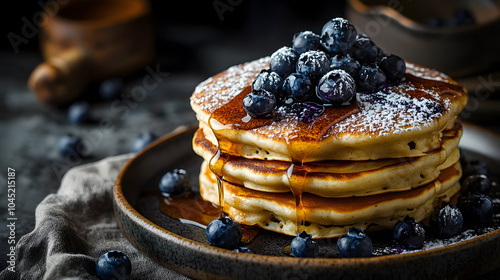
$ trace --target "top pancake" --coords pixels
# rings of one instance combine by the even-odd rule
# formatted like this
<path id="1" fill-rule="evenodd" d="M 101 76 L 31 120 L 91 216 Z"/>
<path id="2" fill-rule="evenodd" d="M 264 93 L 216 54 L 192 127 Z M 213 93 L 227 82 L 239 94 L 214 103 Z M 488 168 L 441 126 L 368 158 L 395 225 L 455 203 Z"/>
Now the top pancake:
<path id="1" fill-rule="evenodd" d="M 404 81 L 396 85 L 389 85 L 377 92 L 369 93 L 357 93 L 355 102 L 340 108 L 327 108 L 324 114 L 310 124 L 300 122 L 296 116 L 279 110 L 277 114 L 271 118 L 249 118 L 241 104 L 243 97 L 250 92 L 252 83 L 256 75 L 268 67 L 269 57 L 244 64 L 235 66 L 199 84 L 191 97 L 191 105 L 196 114 L 206 138 L 215 145 L 219 144 L 224 152 L 248 158 L 280 160 L 299 162 L 311 162 L 325 160 L 360 160 L 422 156 L 428 151 L 439 148 L 443 129 L 452 129 L 457 115 L 467 103 L 467 92 L 447 76 L 436 71 L 407 63 L 407 71 Z"/>

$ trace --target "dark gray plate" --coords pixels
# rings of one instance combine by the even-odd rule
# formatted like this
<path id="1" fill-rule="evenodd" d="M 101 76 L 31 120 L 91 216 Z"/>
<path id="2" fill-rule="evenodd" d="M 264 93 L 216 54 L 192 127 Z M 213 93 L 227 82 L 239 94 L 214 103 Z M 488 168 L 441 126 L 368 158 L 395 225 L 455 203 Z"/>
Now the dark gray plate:
<path id="1" fill-rule="evenodd" d="M 499 221 L 495 222 L 494 228 L 474 230 L 468 230 L 466 235 L 479 236 L 444 246 L 429 246 L 434 249 L 421 250 L 403 254 L 386 254 L 394 251 L 390 238 L 391 232 L 378 232 L 370 235 L 374 241 L 375 250 L 379 256 L 357 259 L 340 259 L 336 247 L 336 239 L 320 240 L 321 249 L 319 259 L 299 259 L 287 256 L 283 252 L 283 248 L 290 242 L 292 238 L 262 230 L 249 246 L 256 254 L 237 253 L 207 245 L 204 229 L 191 225 L 184 224 L 159 212 L 159 199 L 154 194 L 159 178 L 167 171 L 177 168 L 185 168 L 192 177 L 192 182 L 196 183 L 201 160 L 192 150 L 191 141 L 196 127 L 185 127 L 163 137 L 138 154 L 124 166 L 117 180 L 114 192 L 114 205 L 116 217 L 120 227 L 131 243 L 147 256 L 162 265 L 194 278 L 201 279 L 349 279 L 417 279 L 468 278 L 500 268 L 500 236 Z M 500 164 L 500 137 L 470 125 L 465 125 L 461 146 L 467 156 L 477 157 L 486 162 L 494 172 L 498 172 Z M 429 237 L 429 245 L 449 242 L 449 240 L 441 240 Z M 495 195 L 497 200 L 500 191 L 496 190 Z M 496 205 L 497 219 L 500 211 Z"/>

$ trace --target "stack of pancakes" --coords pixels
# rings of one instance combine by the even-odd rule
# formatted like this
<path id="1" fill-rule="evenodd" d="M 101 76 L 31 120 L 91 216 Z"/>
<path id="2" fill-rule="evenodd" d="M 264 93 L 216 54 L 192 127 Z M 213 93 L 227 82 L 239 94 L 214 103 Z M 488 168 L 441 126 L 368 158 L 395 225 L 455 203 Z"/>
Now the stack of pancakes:
<path id="1" fill-rule="evenodd" d="M 346 233 L 351 226 L 365 229 L 392 228 L 396 222 L 408 215 L 420 221 L 428 217 L 434 208 L 443 201 L 449 201 L 460 189 L 459 181 L 461 174 L 458 145 L 463 128 L 456 117 L 467 103 L 467 92 L 444 74 L 408 63 L 405 79 L 397 85 L 387 85 L 377 92 L 357 93 L 356 100 L 349 105 L 337 108 L 328 106 L 321 116 L 309 123 L 300 122 L 297 115 L 285 109 L 280 109 L 270 118 L 251 118 L 241 106 L 241 99 L 251 91 L 252 81 L 262 69 L 268 68 L 269 57 L 248 63 L 235 66 L 201 83 L 191 97 L 191 105 L 199 121 L 199 128 L 193 139 L 193 146 L 196 153 L 204 158 L 200 174 L 200 193 L 204 199 L 218 205 L 233 219 L 242 224 L 252 225 L 293 236 L 303 229 L 315 237 L 336 237 Z"/>

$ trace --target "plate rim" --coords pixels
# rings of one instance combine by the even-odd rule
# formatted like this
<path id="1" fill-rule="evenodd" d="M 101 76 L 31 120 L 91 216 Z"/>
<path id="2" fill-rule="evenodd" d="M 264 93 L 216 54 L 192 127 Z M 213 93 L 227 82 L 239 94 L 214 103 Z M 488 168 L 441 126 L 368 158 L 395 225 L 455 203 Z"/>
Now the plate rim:
<path id="1" fill-rule="evenodd" d="M 445 246 L 426 250 L 420 250 L 403 254 L 378 256 L 374 256 L 366 258 L 316 258 L 312 259 L 304 258 L 295 258 L 287 256 L 273 256 L 267 255 L 239 253 L 205 244 L 189 239 L 171 232 L 163 228 L 146 218 L 135 209 L 127 199 L 123 192 L 122 185 L 122 180 L 124 176 L 131 167 L 144 156 L 150 153 L 160 145 L 184 134 L 194 132 L 198 125 L 194 125 L 182 126 L 156 140 L 125 163 L 118 176 L 113 189 L 113 201 L 115 216 L 122 232 L 130 240 L 129 236 L 125 233 L 118 216 L 118 210 L 133 222 L 145 229 L 162 236 L 166 240 L 184 248 L 194 249 L 200 253 L 213 255 L 218 257 L 235 259 L 251 263 L 257 262 L 258 263 L 265 262 L 271 265 L 285 265 L 291 267 L 304 264 L 305 262 L 316 267 L 334 268 L 339 267 L 350 269 L 357 267 L 362 263 L 364 265 L 371 265 L 383 262 L 411 261 L 417 259 L 433 257 L 438 257 L 455 249 L 464 249 L 472 247 L 478 243 L 487 242 L 491 242 L 500 238 L 500 229 L 498 229 L 474 238 Z M 478 126 L 463 122 L 464 127 L 467 126 L 473 127 L 482 133 L 487 133 L 499 139 L 500 135 Z"/>

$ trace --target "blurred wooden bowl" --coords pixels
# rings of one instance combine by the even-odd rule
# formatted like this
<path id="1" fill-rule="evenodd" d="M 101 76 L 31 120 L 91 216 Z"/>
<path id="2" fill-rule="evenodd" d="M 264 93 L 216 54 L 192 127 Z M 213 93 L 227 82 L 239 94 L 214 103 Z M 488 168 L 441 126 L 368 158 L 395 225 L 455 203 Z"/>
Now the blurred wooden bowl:
<path id="1" fill-rule="evenodd" d="M 31 74 L 28 83 L 30 89 L 42 103 L 57 106 L 69 103 L 78 98 L 90 82 L 128 75 L 146 66 L 154 57 L 154 33 L 150 9 L 150 3 L 146 0 L 72 0 L 60 5 L 56 13 L 52 16 L 48 16 L 40 34 L 40 47 L 45 61 L 38 66 Z"/>

